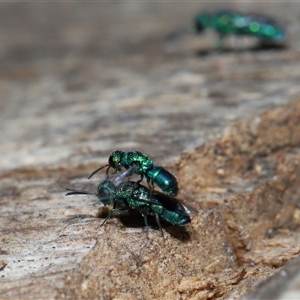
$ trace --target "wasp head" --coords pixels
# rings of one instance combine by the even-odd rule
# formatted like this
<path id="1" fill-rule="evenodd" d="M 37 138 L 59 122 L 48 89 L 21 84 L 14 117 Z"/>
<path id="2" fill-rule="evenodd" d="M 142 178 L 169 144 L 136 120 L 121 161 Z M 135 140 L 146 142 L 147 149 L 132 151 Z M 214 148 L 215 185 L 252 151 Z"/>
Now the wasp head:
<path id="1" fill-rule="evenodd" d="M 104 205 L 108 205 L 109 204 L 114 200 L 116 192 L 116 188 L 114 184 L 110 181 L 105 181 L 98 186 L 97 193 L 98 200 L 104 204 Z"/>
<path id="2" fill-rule="evenodd" d="M 109 166 L 111 167 L 117 171 L 121 171 L 122 167 L 121 161 L 122 161 L 123 156 L 125 152 L 124 151 L 116 150 L 117 151 L 112 152 L 109 158 Z"/>

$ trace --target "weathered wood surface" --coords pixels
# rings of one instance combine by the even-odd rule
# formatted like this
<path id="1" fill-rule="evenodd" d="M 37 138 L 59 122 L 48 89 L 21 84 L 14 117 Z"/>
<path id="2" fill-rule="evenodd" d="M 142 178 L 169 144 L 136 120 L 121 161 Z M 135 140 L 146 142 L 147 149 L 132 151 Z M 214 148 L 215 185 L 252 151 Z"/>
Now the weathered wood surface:
<path id="1" fill-rule="evenodd" d="M 210 47 L 211 37 L 183 37 L 170 43 L 164 39 L 173 29 L 189 22 L 199 7 L 198 3 L 172 4 L 129 3 L 109 4 L 36 3 L 32 4 L 1 4 L 0 83 L 0 119 L 2 131 L 0 138 L 0 225 L 0 299 L 197 299 L 237 299 L 249 292 L 254 285 L 274 274 L 278 287 L 286 287 L 287 276 L 278 277 L 279 268 L 299 254 L 300 138 L 300 66 L 297 39 L 290 38 L 288 49 L 280 51 L 236 52 L 199 56 L 196 52 Z M 146 231 L 141 216 L 135 214 L 114 218 L 101 228 L 103 209 L 94 197 L 77 196 L 65 197 L 65 187 L 94 189 L 103 177 L 85 178 L 97 167 L 106 163 L 109 153 L 116 149 L 145 151 L 160 165 L 168 167 L 178 178 L 181 189 L 180 197 L 200 210 L 188 226 L 180 227 L 163 224 L 165 235 L 164 240 L 154 224 Z M 287 15 L 287 5 L 273 4 L 271 8 L 261 4 L 253 9 L 272 11 L 283 18 Z M 296 37 L 297 19 L 289 15 L 290 37 Z M 265 292 L 275 288 L 267 282 L 260 283 Z M 254 295 L 270 295 L 253 291 Z"/>

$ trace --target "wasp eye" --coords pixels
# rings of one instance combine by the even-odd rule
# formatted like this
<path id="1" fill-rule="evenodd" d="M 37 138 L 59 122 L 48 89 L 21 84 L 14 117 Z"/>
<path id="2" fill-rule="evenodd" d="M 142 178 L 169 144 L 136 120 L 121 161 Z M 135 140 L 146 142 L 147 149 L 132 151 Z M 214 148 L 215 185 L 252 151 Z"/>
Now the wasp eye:
<path id="1" fill-rule="evenodd" d="M 122 168 L 120 161 L 120 157 L 118 156 L 111 156 L 109 159 L 109 163 L 110 167 L 111 167 L 117 171 L 120 171 Z"/>
<path id="2" fill-rule="evenodd" d="M 102 196 L 106 196 L 110 195 L 110 191 L 106 188 L 105 187 L 101 187 L 98 191 L 98 192 L 101 196 L 104 195 Z"/>
<path id="3" fill-rule="evenodd" d="M 195 23 L 195 27 L 197 31 L 198 32 L 202 32 L 204 30 L 204 26 L 202 22 L 200 20 L 196 19 Z"/>
<path id="4" fill-rule="evenodd" d="M 114 170 L 116 166 L 116 163 L 114 157 L 115 156 L 110 156 L 109 159 L 109 166 L 113 168 Z"/>
<path id="5" fill-rule="evenodd" d="M 98 198 L 101 202 L 106 203 L 106 202 L 110 202 L 111 194 L 109 190 L 110 189 L 108 189 L 104 187 L 100 187 L 102 188 L 98 189 Z"/>
<path id="6" fill-rule="evenodd" d="M 109 160 L 109 164 L 112 168 L 117 170 L 120 169 L 120 157 L 115 155 L 111 156 L 110 156 Z"/>

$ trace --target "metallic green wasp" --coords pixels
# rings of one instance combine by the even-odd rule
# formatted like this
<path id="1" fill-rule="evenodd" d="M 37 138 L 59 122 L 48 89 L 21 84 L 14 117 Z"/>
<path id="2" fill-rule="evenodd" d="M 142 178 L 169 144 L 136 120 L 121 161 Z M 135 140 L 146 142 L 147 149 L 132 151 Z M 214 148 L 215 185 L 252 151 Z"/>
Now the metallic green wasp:
<path id="1" fill-rule="evenodd" d="M 179 200 L 175 198 L 155 190 L 151 190 L 137 182 L 129 181 L 124 181 L 125 178 L 131 175 L 131 170 L 126 170 L 116 175 L 112 176 L 98 185 L 97 192 L 92 192 L 84 190 L 67 189 L 69 192 L 65 195 L 86 194 L 84 195 L 90 194 L 96 196 L 100 202 L 106 205 L 112 204 L 113 206 L 106 219 L 102 224 L 103 225 L 111 216 L 113 212 L 122 213 L 128 212 L 131 209 L 138 209 L 144 218 L 145 225 L 148 226 L 148 216 L 154 216 L 157 223 L 162 233 L 162 228 L 160 222 L 160 217 L 171 224 L 182 225 L 192 222 L 189 213 L 192 213 L 192 208 L 189 208 Z M 116 208 L 118 203 L 121 208 Z M 193 212 L 197 212 L 194 209 Z"/>
<path id="2" fill-rule="evenodd" d="M 148 184 L 156 184 L 161 190 L 167 194 L 172 196 L 176 196 L 179 190 L 178 183 L 176 177 L 169 172 L 163 167 L 154 165 L 153 161 L 145 154 L 138 151 L 128 152 L 117 150 L 112 152 L 109 158 L 108 164 L 99 168 L 92 173 L 88 178 L 89 179 L 95 174 L 103 168 L 107 167 L 107 175 L 109 169 L 112 168 L 116 171 L 119 172 L 125 169 L 131 169 L 133 173 L 141 176 L 139 183 L 143 180 L 144 176 L 146 177 Z"/>
<path id="3" fill-rule="evenodd" d="M 194 22 L 194 27 L 197 33 L 202 33 L 205 29 L 210 28 L 214 29 L 219 35 L 221 41 L 225 36 L 232 35 L 244 35 L 253 36 L 259 39 L 260 41 L 272 43 L 273 42 L 280 42 L 284 40 L 286 35 L 284 28 L 274 20 L 268 17 L 258 15 L 254 14 L 244 14 L 231 11 L 223 10 L 225 11 L 220 11 L 214 14 L 201 13 L 196 16 Z"/>

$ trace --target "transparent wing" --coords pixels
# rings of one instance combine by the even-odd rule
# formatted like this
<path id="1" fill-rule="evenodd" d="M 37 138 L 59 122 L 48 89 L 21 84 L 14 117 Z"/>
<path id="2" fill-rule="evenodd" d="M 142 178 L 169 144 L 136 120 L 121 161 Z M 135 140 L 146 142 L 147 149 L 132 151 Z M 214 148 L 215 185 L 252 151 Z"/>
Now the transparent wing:
<path id="1" fill-rule="evenodd" d="M 125 170 L 121 172 L 115 173 L 109 176 L 107 180 L 104 181 L 110 180 L 115 186 L 117 186 L 121 183 L 128 181 L 131 176 L 134 175 L 134 167 L 132 167 L 130 168 Z"/>

